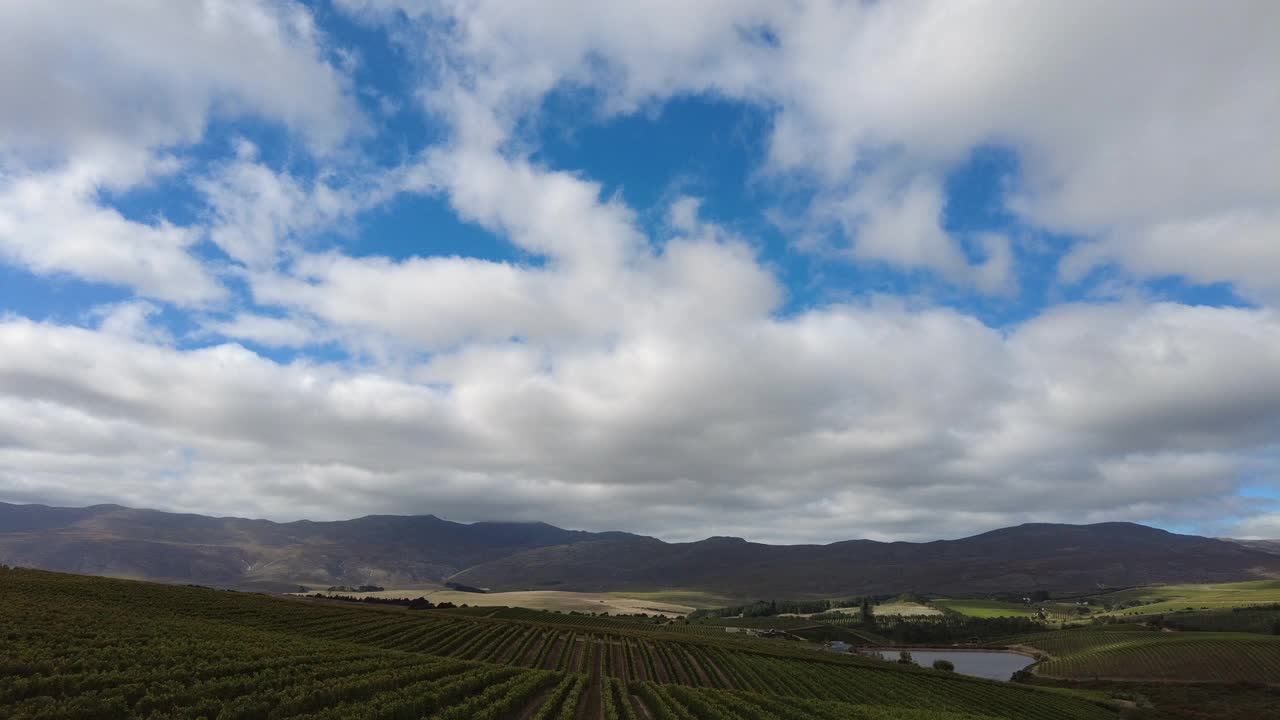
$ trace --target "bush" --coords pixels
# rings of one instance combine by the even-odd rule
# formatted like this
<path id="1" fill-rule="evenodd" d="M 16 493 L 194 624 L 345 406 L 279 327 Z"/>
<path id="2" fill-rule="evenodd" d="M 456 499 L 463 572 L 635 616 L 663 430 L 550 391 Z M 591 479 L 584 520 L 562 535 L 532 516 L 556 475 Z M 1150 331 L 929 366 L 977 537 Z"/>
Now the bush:
<path id="1" fill-rule="evenodd" d="M 932 663 L 933 669 L 942 671 L 953 672 L 955 668 L 954 664 L 948 660 L 939 658 Z"/>
<path id="2" fill-rule="evenodd" d="M 915 664 L 910 652 L 905 650 L 901 650 L 899 654 L 898 663 L 903 664 Z"/>

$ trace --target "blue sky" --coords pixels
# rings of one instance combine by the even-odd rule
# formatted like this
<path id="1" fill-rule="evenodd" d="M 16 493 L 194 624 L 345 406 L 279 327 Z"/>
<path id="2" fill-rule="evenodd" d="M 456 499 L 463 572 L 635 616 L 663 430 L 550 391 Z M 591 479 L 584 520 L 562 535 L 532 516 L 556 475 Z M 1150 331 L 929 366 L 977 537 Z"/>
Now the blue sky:
<path id="1" fill-rule="evenodd" d="M 1018 522 L 1132 520 L 1189 532 L 1280 537 L 1280 316 L 1280 146 L 1266 120 L 1279 111 L 1273 7 L 1089 3 L 949 10 L 946 3 L 594 3 L 210 2 L 150 7 L 105 2 L 72 18 L 21 1 L 0 9 L 0 62 L 10 67 L 0 92 L 0 500 L 74 505 L 103 502 L 283 519 L 428 512 L 458 520 L 525 519 L 686 539 L 722 534 L 779 542 L 954 537 Z M 1047 41 L 1075 27 L 1079 43 Z"/>

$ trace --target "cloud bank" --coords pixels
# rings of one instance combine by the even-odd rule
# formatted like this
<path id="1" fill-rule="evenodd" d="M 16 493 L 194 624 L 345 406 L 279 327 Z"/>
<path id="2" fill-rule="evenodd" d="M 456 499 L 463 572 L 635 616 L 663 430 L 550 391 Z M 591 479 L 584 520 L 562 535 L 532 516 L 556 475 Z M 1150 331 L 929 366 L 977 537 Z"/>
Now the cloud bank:
<path id="1" fill-rule="evenodd" d="M 1280 49 L 1267 34 L 1280 20 L 1274 3 L 991 4 L 917 3 L 424 3 L 346 0 L 321 10 L 281 1 L 189 4 L 101 3 L 74 18 L 22 1 L 0 11 L 0 65 L 17 71 L 0 78 L 0 263 L 23 282 L 0 319 L 0 499 L 73 504 L 104 502 L 285 519 L 421 512 L 462 520 L 523 519 L 692 539 L 719 534 L 776 542 L 952 537 L 1017 522 L 1131 519 L 1219 534 L 1266 535 L 1275 527 L 1280 419 L 1280 140 L 1269 125 L 1280 110 Z M 655 118 L 676 102 L 706 103 L 768 118 L 744 176 L 698 180 L 754 189 L 776 206 L 713 212 L 675 177 L 655 207 L 634 207 L 612 183 L 555 160 L 554 127 L 609 128 L 621 118 Z M 975 229 L 959 224 L 954 174 L 986 147 L 1014 157 L 988 204 L 1000 220 Z M 755 211 L 777 218 L 778 245 L 745 219 Z M 1012 310 L 1004 321 L 982 311 L 993 303 Z"/>

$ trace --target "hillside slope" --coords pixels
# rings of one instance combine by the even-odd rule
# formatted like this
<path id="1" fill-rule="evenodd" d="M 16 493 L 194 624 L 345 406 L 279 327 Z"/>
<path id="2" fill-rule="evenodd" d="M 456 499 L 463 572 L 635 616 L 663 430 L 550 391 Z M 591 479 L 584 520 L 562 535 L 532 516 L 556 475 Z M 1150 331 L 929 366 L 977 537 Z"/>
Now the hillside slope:
<path id="1" fill-rule="evenodd" d="M 1280 576 L 1280 556 L 1230 541 L 1180 535 L 1125 522 L 1081 526 L 1034 524 L 1002 529 L 959 540 L 919 543 L 855 540 L 822 545 L 773 546 L 718 536 L 694 543 L 675 543 L 619 532 L 594 533 L 566 530 L 542 523 L 455 523 L 432 516 L 370 516 L 346 521 L 289 523 L 168 513 L 106 505 L 80 509 L 0 504 L 0 563 L 69 572 L 229 587 L 285 590 L 371 583 L 395 588 L 451 581 L 498 590 L 654 591 L 676 588 L 708 591 L 743 599 L 900 593 L 910 591 L 956 594 L 991 591 L 1091 591 L 1100 586 L 1237 581 Z"/>
<path id="2" fill-rule="evenodd" d="M 0 570 L 0 636 L 8 641 L 0 670 L 0 717 L 48 720 L 74 718 L 277 718 L 281 720 L 347 720 L 364 718 L 501 719 L 545 717 L 610 720 L 645 718 L 716 718 L 744 720 L 1116 720 L 1117 712 L 1095 699 L 805 648 L 797 643 L 744 638 L 724 633 L 694 635 L 632 622 L 547 613 L 545 621 L 462 616 L 451 611 L 385 611 L 341 603 L 324 603 L 23 570 Z"/>
<path id="3" fill-rule="evenodd" d="M 440 582 L 464 568 L 537 547 L 630 536 L 620 533 L 593 533 L 565 530 L 542 523 L 456 523 L 429 516 L 369 516 L 347 521 L 277 523 L 269 521 L 168 513 L 106 505 L 75 509 L 0 503 L 0 563 L 77 573 L 234 587 L 292 590 L 299 584 L 320 587 L 371 583 L 397 586 Z"/>
<path id="4" fill-rule="evenodd" d="M 639 590 L 664 587 L 703 589 L 746 598 L 816 595 L 827 596 L 912 591 L 951 594 L 1043 588 L 1054 592 L 1087 591 L 1100 586 L 1123 586 L 1172 582 L 1220 582 L 1270 576 L 1280 571 L 1280 557 L 1229 542 L 1176 534 L 1127 522 L 1090 525 L 1027 524 L 953 541 L 883 543 L 861 540 L 822 545 L 768 546 L 731 538 L 713 538 L 695 543 L 669 544 L 647 538 L 614 539 L 534 549 L 471 568 L 454 577 L 460 582 L 506 589 Z"/>

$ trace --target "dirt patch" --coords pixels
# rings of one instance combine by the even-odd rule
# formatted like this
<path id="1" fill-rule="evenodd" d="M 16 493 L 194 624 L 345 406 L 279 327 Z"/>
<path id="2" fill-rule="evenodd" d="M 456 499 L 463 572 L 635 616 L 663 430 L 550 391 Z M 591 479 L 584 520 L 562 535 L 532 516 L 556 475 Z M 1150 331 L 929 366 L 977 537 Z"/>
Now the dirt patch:
<path id="1" fill-rule="evenodd" d="M 631 639 L 623 639 L 627 646 L 628 660 L 627 664 L 628 670 L 627 679 L 634 682 L 644 682 L 650 680 L 649 674 L 642 654 L 639 640 Z"/>
<path id="2" fill-rule="evenodd" d="M 584 700 L 579 706 L 577 714 L 577 720 L 591 720 L 604 717 L 602 692 L 601 653 L 601 647 L 595 643 L 579 643 L 588 646 L 591 652 L 589 668 L 589 678 Z"/>
<path id="3" fill-rule="evenodd" d="M 586 637 L 575 637 L 570 648 L 569 660 L 565 670 L 572 672 L 580 672 L 584 662 L 584 654 L 589 653 L 591 644 Z"/>
<path id="4" fill-rule="evenodd" d="M 565 639 L 558 637 L 551 639 L 552 645 L 547 653 L 541 666 L 544 669 L 553 670 L 557 669 L 561 656 L 565 650 Z"/>

